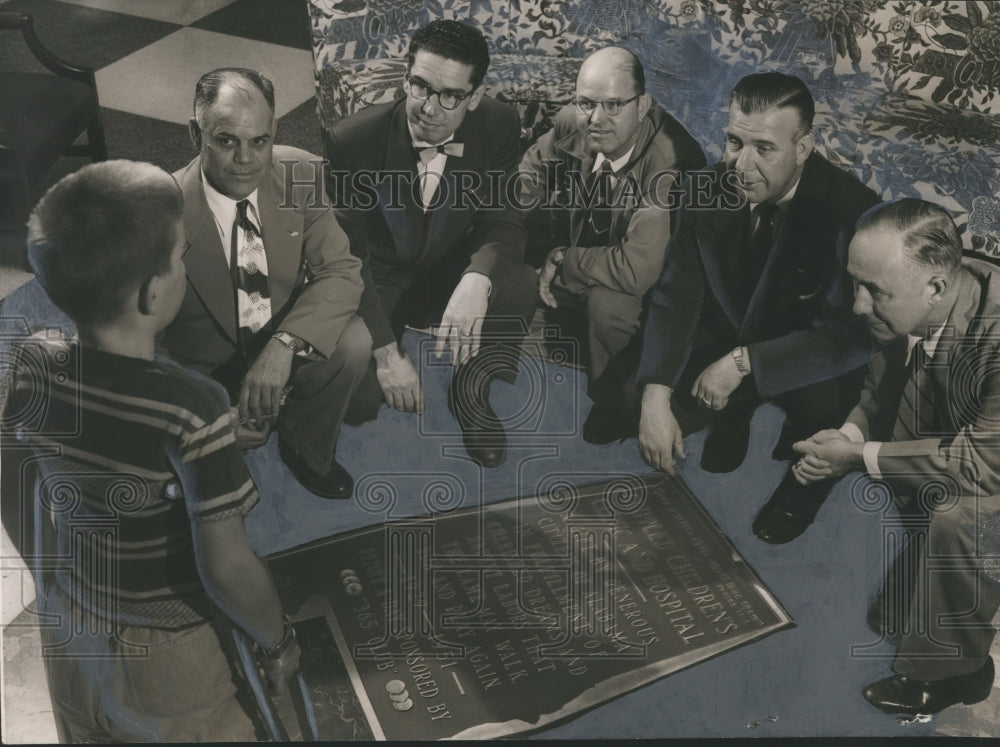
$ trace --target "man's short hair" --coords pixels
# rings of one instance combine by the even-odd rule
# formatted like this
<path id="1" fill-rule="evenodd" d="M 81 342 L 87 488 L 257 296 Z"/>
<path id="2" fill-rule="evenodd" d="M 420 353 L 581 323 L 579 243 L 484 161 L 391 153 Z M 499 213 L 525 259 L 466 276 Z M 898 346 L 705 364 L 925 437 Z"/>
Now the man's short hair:
<path id="1" fill-rule="evenodd" d="M 878 228 L 887 228 L 901 234 L 903 243 L 911 260 L 920 265 L 927 267 L 953 270 L 960 266 L 963 254 L 962 242 L 959 231 L 950 214 L 939 205 L 916 198 L 904 198 L 889 202 L 877 204 L 860 217 L 856 226 L 856 232 Z"/>
<path id="2" fill-rule="evenodd" d="M 811 132 L 815 111 L 814 99 L 802 80 L 794 76 L 776 72 L 766 72 L 745 76 L 737 83 L 730 96 L 730 104 L 735 103 L 743 114 L 758 114 L 774 108 L 783 108 L 787 107 L 795 109 L 799 118 L 799 138 Z"/>
<path id="3" fill-rule="evenodd" d="M 436 20 L 416 32 L 411 39 L 407 56 L 407 69 L 412 68 L 417 52 L 421 50 L 427 51 L 472 67 L 470 79 L 474 89 L 481 84 L 488 68 L 490 59 L 485 37 L 478 29 L 453 20 Z"/>
<path id="4" fill-rule="evenodd" d="M 244 88 L 251 86 L 260 92 L 264 97 L 272 113 L 275 111 L 275 99 L 273 83 L 266 77 L 254 70 L 243 68 L 230 67 L 216 69 L 203 75 L 196 84 L 194 103 L 194 117 L 199 126 L 204 127 L 204 112 L 217 101 L 220 89 L 225 85 L 229 85 Z"/>
<path id="5" fill-rule="evenodd" d="M 87 165 L 57 182 L 39 201 L 28 221 L 28 258 L 37 279 L 54 303 L 79 325 L 103 324 L 112 321 L 121 314 L 126 300 L 145 279 L 168 271 L 177 236 L 177 224 L 183 213 L 183 195 L 176 181 L 166 172 L 150 163 L 121 160 L 112 160 Z"/>

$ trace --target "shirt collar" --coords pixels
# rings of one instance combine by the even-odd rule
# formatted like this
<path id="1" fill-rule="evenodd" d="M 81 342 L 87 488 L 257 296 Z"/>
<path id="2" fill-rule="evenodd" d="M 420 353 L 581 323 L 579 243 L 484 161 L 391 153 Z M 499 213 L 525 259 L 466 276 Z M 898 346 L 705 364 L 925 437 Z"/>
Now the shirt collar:
<path id="1" fill-rule="evenodd" d="M 608 159 L 604 153 L 599 152 L 595 158 L 592 170 L 594 172 L 598 171 L 606 160 L 610 163 L 613 173 L 617 174 L 629 161 L 635 148 L 634 144 L 627 152 L 617 159 L 613 160 Z"/>
<path id="2" fill-rule="evenodd" d="M 925 337 L 909 334 L 907 336 L 907 341 L 908 345 L 906 362 L 908 366 L 913 350 L 922 341 L 927 361 L 932 358 L 940 341 L 944 328 L 944 324 Z"/>
<path id="3" fill-rule="evenodd" d="M 208 181 L 202 169 L 201 178 L 208 207 L 219 224 L 228 229 L 235 221 L 238 201 L 228 197 L 215 190 Z M 255 189 L 252 193 L 245 198 L 249 202 L 251 209 L 248 213 L 248 217 L 258 230 L 258 232 L 262 232 L 262 226 L 260 221 L 257 200 L 259 190 Z"/>

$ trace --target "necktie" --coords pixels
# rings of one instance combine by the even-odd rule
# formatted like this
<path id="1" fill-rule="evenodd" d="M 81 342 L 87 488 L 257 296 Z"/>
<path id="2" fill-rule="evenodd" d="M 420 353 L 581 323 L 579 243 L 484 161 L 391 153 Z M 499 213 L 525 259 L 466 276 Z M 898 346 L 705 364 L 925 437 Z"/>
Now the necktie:
<path id="1" fill-rule="evenodd" d="M 257 229 L 247 216 L 248 199 L 237 203 L 237 212 L 232 232 L 230 266 L 234 281 L 237 311 L 237 323 L 241 340 L 244 344 L 271 319 L 271 307 L 268 288 L 267 265 L 262 239 Z"/>
<path id="2" fill-rule="evenodd" d="M 744 310 L 748 307 L 750 300 L 762 274 L 774 240 L 772 223 L 776 209 L 775 204 L 765 203 L 759 203 L 751 213 L 751 232 L 747 245 L 746 251 L 740 263 L 740 274 L 741 298 Z"/>
<path id="3" fill-rule="evenodd" d="M 438 153 L 442 153 L 446 155 L 460 157 L 464 156 L 464 143 L 449 141 L 449 142 L 437 145 L 427 146 L 414 146 L 417 157 L 420 162 L 425 165 L 431 161 Z"/>
<path id="4" fill-rule="evenodd" d="M 892 441 L 904 441 L 915 440 L 928 435 L 933 424 L 933 403 L 924 371 L 927 358 L 924 341 L 921 340 L 914 345 L 909 362 L 906 367 L 905 380 L 892 436 Z"/>

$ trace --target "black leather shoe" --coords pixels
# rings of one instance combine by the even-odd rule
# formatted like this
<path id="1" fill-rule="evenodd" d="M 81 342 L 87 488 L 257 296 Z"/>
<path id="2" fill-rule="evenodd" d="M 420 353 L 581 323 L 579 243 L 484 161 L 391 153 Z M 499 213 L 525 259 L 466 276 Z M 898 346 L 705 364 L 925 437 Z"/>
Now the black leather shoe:
<path id="1" fill-rule="evenodd" d="M 933 714 L 960 702 L 969 705 L 980 702 L 990 695 L 995 675 L 993 659 L 988 656 L 984 665 L 976 672 L 933 681 L 921 681 L 898 675 L 881 680 L 866 687 L 862 693 L 864 698 L 876 708 L 890 714 L 927 715 Z"/>
<path id="2" fill-rule="evenodd" d="M 323 476 L 306 466 L 300 455 L 296 453 L 282 441 L 279 441 L 279 450 L 283 461 L 300 484 L 312 493 L 320 497 L 333 500 L 342 500 L 351 498 L 353 493 L 354 481 L 351 475 L 337 462 L 333 461 L 330 470 Z"/>
<path id="3" fill-rule="evenodd" d="M 594 403 L 583 425 L 582 436 L 585 441 L 592 444 L 602 445 L 624 440 L 634 435 L 637 428 L 627 409 L 618 404 Z"/>
<path id="4" fill-rule="evenodd" d="M 465 448 L 470 457 L 479 464 L 489 468 L 498 466 L 505 459 L 507 444 L 506 436 L 501 422 L 488 402 L 489 381 L 484 386 L 474 387 L 466 385 L 473 377 L 461 378 L 456 374 L 449 389 L 448 404 L 461 429 Z"/>
<path id="5" fill-rule="evenodd" d="M 804 486 L 797 482 L 789 471 L 770 499 L 759 512 L 752 525 L 753 532 L 760 539 L 771 544 L 784 544 L 800 536 L 813 521 L 829 490 L 832 483 L 826 480 Z"/>
<path id="6" fill-rule="evenodd" d="M 745 459 L 748 446 L 750 426 L 753 410 L 734 404 L 731 409 L 723 410 L 713 421 L 702 452 L 700 463 L 702 470 L 714 473 L 728 473 L 738 468 Z"/>

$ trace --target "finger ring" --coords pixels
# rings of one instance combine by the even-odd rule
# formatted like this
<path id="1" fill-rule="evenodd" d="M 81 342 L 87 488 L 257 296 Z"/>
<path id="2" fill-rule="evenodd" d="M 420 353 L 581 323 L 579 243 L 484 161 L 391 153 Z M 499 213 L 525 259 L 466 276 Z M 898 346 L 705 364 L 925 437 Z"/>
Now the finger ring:
<path id="1" fill-rule="evenodd" d="M 704 404 L 711 405 L 711 400 L 707 399 L 709 398 L 702 397 L 702 401 Z"/>

